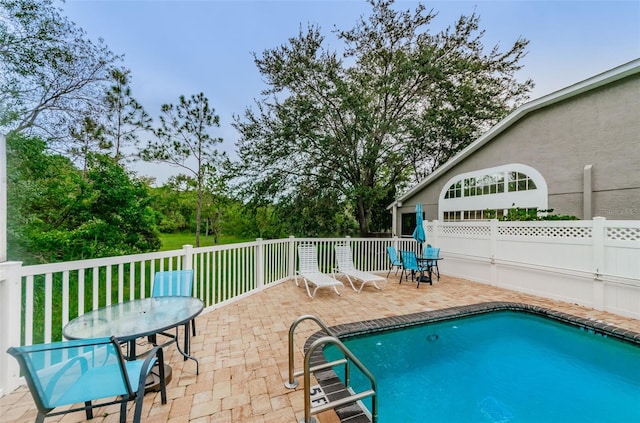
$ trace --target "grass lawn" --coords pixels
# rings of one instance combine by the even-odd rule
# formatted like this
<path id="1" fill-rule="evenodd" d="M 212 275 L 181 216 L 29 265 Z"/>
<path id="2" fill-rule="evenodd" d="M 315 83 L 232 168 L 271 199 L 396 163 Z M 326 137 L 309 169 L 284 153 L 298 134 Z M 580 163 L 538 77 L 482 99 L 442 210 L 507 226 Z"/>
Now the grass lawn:
<path id="1" fill-rule="evenodd" d="M 160 233 L 161 246 L 160 251 L 165 251 L 181 249 L 185 245 L 189 244 L 195 246 L 195 233 L 186 232 L 182 233 Z M 233 236 L 221 236 L 218 240 L 218 244 L 214 244 L 214 237 L 210 235 L 207 237 L 201 234 L 200 241 L 200 246 L 202 247 L 216 245 L 220 245 L 253 241 L 256 239 L 244 239 Z"/>

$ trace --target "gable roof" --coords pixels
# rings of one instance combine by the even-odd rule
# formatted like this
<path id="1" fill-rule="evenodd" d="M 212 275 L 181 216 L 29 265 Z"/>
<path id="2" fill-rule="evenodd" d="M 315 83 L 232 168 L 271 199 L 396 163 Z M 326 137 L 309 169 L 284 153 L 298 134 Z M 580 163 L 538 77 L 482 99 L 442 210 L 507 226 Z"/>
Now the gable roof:
<path id="1" fill-rule="evenodd" d="M 640 58 L 627 63 L 552 93 L 524 104 L 519 107 L 477 139 L 413 187 L 397 198 L 395 202 L 387 207 L 391 208 L 396 202 L 401 202 L 411 197 L 447 171 L 482 147 L 531 112 L 582 94 L 608 84 L 635 74 L 640 73 Z"/>

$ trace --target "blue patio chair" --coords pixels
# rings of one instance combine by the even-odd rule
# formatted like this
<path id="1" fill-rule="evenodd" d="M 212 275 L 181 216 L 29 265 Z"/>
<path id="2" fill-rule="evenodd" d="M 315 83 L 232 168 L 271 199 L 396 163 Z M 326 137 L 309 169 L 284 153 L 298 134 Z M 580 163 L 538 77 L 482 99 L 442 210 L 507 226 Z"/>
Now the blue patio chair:
<path id="1" fill-rule="evenodd" d="M 438 263 L 438 259 L 440 259 L 439 252 L 440 254 L 440 248 L 433 247 L 429 244 L 423 249 L 423 258 L 428 259 L 433 259 L 432 261 L 428 261 L 428 265 L 435 269 L 438 281 L 440 278 Z"/>
<path id="2" fill-rule="evenodd" d="M 387 249 L 387 254 L 391 264 L 391 265 L 387 276 L 388 278 L 391 271 L 395 266 L 396 270 L 395 275 L 397 275 L 398 270 L 402 268 L 402 262 L 398 257 L 397 253 L 396 248 L 392 246 L 388 246 Z"/>
<path id="3" fill-rule="evenodd" d="M 173 296 L 192 296 L 193 292 L 193 279 L 194 271 L 191 269 L 187 270 L 163 271 L 155 273 L 152 291 L 152 297 Z M 196 363 L 196 374 L 199 374 L 199 362 L 195 357 L 189 356 L 190 348 L 190 340 L 189 323 L 184 325 L 185 332 L 184 335 L 184 346 L 182 352 L 178 343 L 178 330 L 177 326 L 175 335 L 165 332 L 161 332 L 160 334 L 174 340 L 185 361 L 191 357 Z M 192 336 L 196 336 L 195 319 L 191 319 L 190 323 Z M 156 336 L 149 337 L 150 341 L 157 345 Z M 173 342 L 170 341 L 161 345 L 165 346 Z"/>
<path id="4" fill-rule="evenodd" d="M 418 273 L 420 274 L 416 277 L 417 282 L 417 286 L 418 288 L 420 283 L 425 281 L 424 271 L 428 270 L 428 266 L 425 266 L 421 264 L 416 255 L 415 252 L 411 251 L 401 250 L 400 252 L 403 265 L 400 281 L 401 284 L 403 275 L 407 275 L 407 271 L 411 272 L 412 276 Z M 430 280 L 430 274 L 426 281 L 432 282 Z M 408 276 L 405 276 L 406 280 L 408 280 Z"/>
<path id="5" fill-rule="evenodd" d="M 152 297 L 173 296 L 193 296 L 193 280 L 194 270 L 162 271 L 155 273 L 152 291 Z M 195 319 L 191 321 L 192 333 L 196 337 Z"/>
<path id="6" fill-rule="evenodd" d="M 140 422 L 146 379 L 157 359 L 162 361 L 162 350 L 156 347 L 149 351 L 143 360 L 125 361 L 117 340 L 112 337 L 67 341 L 10 348 L 6 351 L 17 359 L 38 410 L 36 422 L 41 423 L 47 417 L 85 410 L 87 419 L 93 419 L 93 408 L 120 403 L 120 423 L 126 422 L 127 401 L 136 401 L 133 422 Z M 164 382 L 164 370 L 161 374 L 161 393 L 166 396 L 166 386 Z M 60 411 L 53 411 L 58 407 L 83 404 L 81 407 L 66 407 Z"/>

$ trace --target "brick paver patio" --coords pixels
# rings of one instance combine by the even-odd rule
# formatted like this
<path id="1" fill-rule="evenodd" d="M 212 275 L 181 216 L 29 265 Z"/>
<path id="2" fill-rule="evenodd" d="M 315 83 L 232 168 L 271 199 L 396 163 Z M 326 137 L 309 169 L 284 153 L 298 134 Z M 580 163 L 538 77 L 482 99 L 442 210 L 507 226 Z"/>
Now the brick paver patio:
<path id="1" fill-rule="evenodd" d="M 192 352 L 200 360 L 200 374 L 196 375 L 194 361 L 183 361 L 171 345 L 167 350 L 167 357 L 173 369 L 173 379 L 167 387 L 168 403 L 161 404 L 159 393 L 148 393 L 144 400 L 143 422 L 157 422 L 226 423 L 230 422 L 281 423 L 300 421 L 304 413 L 302 379 L 298 388 L 292 391 L 284 387 L 288 372 L 288 332 L 290 324 L 302 314 L 315 314 L 329 326 L 338 324 L 491 301 L 504 301 L 525 303 L 558 310 L 581 317 L 604 321 L 640 333 L 640 321 L 567 303 L 556 301 L 445 276 L 432 286 L 422 284 L 418 290 L 413 283 L 399 283 L 393 273 L 381 292 L 368 285 L 359 295 L 346 282 L 339 297 L 331 289 L 319 290 L 315 299 L 309 299 L 304 288 L 298 287 L 290 280 L 259 293 L 199 316 L 197 320 L 197 335 L 192 340 Z M 0 422 L 5 423 L 35 421 L 36 410 L 28 390 L 22 387 L 0 399 Z M 296 332 L 296 370 L 302 366 L 302 349 L 305 340 L 319 328 L 311 322 L 303 322 Z M 95 410 L 93 422 L 118 422 L 119 410 L 117 406 Z M 45 422 L 63 422 L 70 423 L 84 421 L 84 412 L 78 412 L 63 416 L 47 418 Z M 322 423 L 335 422 L 335 415 L 325 413 L 319 417 Z M 131 403 L 128 418 L 134 417 Z"/>

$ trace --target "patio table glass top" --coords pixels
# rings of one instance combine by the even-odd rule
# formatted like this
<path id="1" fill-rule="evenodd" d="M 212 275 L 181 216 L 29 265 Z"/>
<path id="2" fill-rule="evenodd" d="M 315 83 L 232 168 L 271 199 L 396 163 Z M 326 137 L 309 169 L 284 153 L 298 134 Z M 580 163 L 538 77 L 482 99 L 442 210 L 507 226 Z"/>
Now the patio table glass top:
<path id="1" fill-rule="evenodd" d="M 115 336 L 120 342 L 146 336 L 150 336 L 189 322 L 202 312 L 204 306 L 201 300 L 193 297 L 167 296 L 138 299 L 108 306 L 86 313 L 69 322 L 63 329 L 63 336 L 68 339 L 80 339 L 109 336 Z"/>

